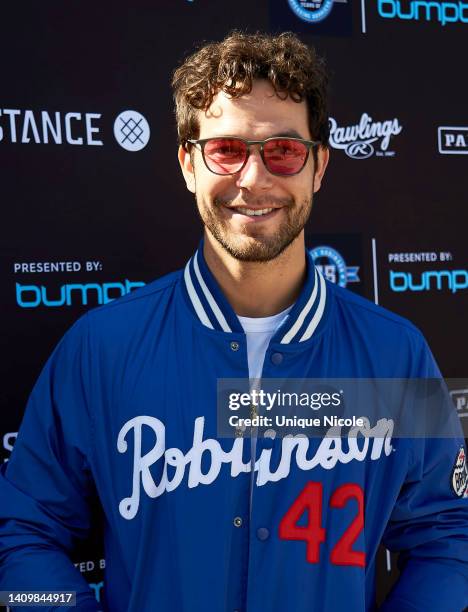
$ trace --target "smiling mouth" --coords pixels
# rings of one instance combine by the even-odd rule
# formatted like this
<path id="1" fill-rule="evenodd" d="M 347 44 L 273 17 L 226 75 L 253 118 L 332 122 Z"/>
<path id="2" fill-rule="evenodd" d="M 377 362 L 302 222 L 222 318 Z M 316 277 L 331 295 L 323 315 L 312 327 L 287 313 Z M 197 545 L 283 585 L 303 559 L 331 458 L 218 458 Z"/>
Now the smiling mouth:
<path id="1" fill-rule="evenodd" d="M 245 207 L 233 207 L 229 209 L 237 213 L 249 216 L 263 216 L 268 214 L 272 212 L 275 208 L 252 209 Z"/>

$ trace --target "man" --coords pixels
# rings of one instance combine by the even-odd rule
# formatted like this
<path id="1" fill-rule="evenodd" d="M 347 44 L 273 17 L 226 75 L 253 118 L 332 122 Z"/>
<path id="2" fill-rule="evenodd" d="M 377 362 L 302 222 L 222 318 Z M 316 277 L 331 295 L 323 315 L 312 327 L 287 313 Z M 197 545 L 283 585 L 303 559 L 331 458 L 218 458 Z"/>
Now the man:
<path id="1" fill-rule="evenodd" d="M 387 611 L 460 611 L 468 602 L 468 518 L 464 457 L 461 439 L 375 441 L 358 447 L 349 440 L 258 438 L 255 444 L 242 437 L 219 438 L 216 417 L 217 380 L 224 378 L 424 378 L 440 375 L 421 334 L 408 322 L 324 280 L 304 248 L 304 226 L 328 164 L 326 77 L 320 60 L 291 33 L 275 37 L 234 33 L 220 43 L 206 46 L 187 59 L 174 75 L 181 170 L 204 224 L 204 240 L 185 268 L 82 317 L 60 342 L 36 384 L 8 467 L 2 470 L 0 513 L 0 589 L 77 591 L 78 610 L 98 609 L 86 584 L 69 559 L 74 542 L 89 532 L 89 502 L 97 493 L 105 515 L 106 609 L 114 611 L 205 612 L 365 611 L 374 609 L 375 556 L 381 539 L 390 549 L 402 551 L 402 576 L 383 609 Z M 460 465 L 458 481 L 452 478 L 455 459 Z"/>

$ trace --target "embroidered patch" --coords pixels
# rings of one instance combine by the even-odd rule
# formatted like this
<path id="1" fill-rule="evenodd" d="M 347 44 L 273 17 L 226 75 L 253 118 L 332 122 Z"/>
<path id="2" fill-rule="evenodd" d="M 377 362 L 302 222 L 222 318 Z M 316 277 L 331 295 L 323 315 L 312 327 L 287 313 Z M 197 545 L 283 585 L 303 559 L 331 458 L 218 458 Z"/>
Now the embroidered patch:
<path id="1" fill-rule="evenodd" d="M 468 483 L 468 473 L 465 449 L 461 447 L 456 458 L 451 477 L 451 485 L 454 492 L 458 497 L 468 497 L 468 491 L 467 487 Z"/>

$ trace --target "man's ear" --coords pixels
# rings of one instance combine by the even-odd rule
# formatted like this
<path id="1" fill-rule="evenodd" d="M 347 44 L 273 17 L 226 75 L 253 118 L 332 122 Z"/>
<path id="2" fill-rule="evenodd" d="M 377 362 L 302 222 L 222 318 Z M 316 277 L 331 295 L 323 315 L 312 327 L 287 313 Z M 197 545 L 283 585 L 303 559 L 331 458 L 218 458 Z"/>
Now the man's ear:
<path id="1" fill-rule="evenodd" d="M 329 149 L 320 145 L 317 151 L 317 160 L 315 166 L 314 181 L 313 192 L 315 193 L 320 189 L 323 177 L 328 164 L 329 158 Z"/>
<path id="2" fill-rule="evenodd" d="M 187 188 L 190 192 L 195 193 L 195 180 L 194 169 L 192 164 L 192 160 L 190 154 L 183 146 L 179 146 L 178 153 L 178 158 L 181 168 L 186 184 Z"/>

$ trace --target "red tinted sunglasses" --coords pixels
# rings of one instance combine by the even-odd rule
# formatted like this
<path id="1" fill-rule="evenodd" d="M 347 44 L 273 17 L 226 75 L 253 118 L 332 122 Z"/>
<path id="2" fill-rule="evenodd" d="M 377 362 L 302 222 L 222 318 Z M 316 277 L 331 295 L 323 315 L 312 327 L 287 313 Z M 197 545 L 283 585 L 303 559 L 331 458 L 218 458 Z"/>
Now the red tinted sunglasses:
<path id="1" fill-rule="evenodd" d="M 218 137 L 185 141 L 195 146 L 199 145 L 206 168 L 217 175 L 230 175 L 240 172 L 246 164 L 250 153 L 250 146 L 255 145 L 260 145 L 260 154 L 264 164 L 270 173 L 279 176 L 289 176 L 297 174 L 304 168 L 311 148 L 319 144 L 320 142 L 290 137 L 273 137 L 263 140 L 247 140 L 231 137 Z"/>

